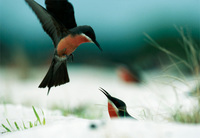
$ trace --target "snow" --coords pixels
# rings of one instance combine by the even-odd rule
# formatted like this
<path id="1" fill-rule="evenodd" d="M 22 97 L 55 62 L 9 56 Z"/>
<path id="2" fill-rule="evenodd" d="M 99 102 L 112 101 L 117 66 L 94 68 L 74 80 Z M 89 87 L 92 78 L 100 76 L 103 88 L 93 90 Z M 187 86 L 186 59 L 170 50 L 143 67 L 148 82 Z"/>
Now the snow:
<path id="1" fill-rule="evenodd" d="M 46 121 L 46 125 L 42 126 L 38 126 L 21 131 L 14 131 L 10 133 L 4 133 L 0 134 L 1 138 L 13 137 L 17 138 L 28 137 L 49 138 L 57 137 L 61 138 L 68 137 L 74 138 L 79 137 L 89 137 L 102 138 L 106 137 L 113 138 L 117 137 L 122 138 L 136 137 L 141 138 L 196 138 L 200 136 L 200 125 L 184 124 L 169 122 L 168 118 L 170 115 L 177 107 L 182 106 L 184 110 L 188 110 L 195 104 L 195 100 L 187 96 L 187 92 L 194 86 L 194 81 L 191 77 L 186 80 L 187 85 L 179 81 L 173 81 L 169 78 L 157 77 L 162 75 L 162 72 L 157 70 L 148 72 L 143 72 L 143 83 L 138 85 L 124 82 L 119 79 L 116 72 L 113 68 L 83 66 L 79 65 L 80 66 L 69 66 L 70 83 L 51 89 L 50 93 L 47 97 L 47 89 L 41 89 L 37 88 L 42 78 L 48 69 L 33 69 L 28 74 L 28 79 L 20 79 L 20 75 L 23 71 L 18 70 L 18 72 L 14 69 L 1 68 L 0 73 L 0 100 L 2 101 L 0 105 L 0 123 L 8 126 L 6 119 L 10 121 L 12 125 L 16 121 L 21 127 L 23 121 L 27 126 L 29 121 L 34 122 L 36 118 L 32 109 L 32 105 L 35 107 L 40 117 L 43 118 L 41 108 L 44 112 Z M 107 98 L 97 89 L 101 87 L 108 91 L 111 95 L 120 99 L 126 103 L 129 113 L 133 116 L 138 119 L 137 121 L 129 119 L 110 119 L 107 110 Z M 67 108 L 73 109 L 80 106 L 85 106 L 88 108 L 85 114 L 95 119 L 81 118 L 74 115 L 63 116 L 60 110 L 51 110 L 55 107 L 68 109 Z M 5 132 L 4 128 L 0 125 L 0 132 Z"/>

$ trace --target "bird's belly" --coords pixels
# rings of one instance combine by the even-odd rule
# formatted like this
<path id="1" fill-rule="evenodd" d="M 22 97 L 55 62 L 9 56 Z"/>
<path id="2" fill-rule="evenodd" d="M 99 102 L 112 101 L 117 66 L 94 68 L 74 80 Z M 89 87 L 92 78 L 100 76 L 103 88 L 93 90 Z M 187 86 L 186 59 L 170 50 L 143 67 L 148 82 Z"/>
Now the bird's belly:
<path id="1" fill-rule="evenodd" d="M 82 35 L 78 35 L 72 36 L 73 35 L 69 35 L 60 40 L 59 44 L 58 42 L 57 51 L 59 56 L 61 56 L 65 54 L 65 55 L 69 55 L 74 52 L 77 47 L 81 44 L 86 42 L 90 42 L 86 37 Z"/>

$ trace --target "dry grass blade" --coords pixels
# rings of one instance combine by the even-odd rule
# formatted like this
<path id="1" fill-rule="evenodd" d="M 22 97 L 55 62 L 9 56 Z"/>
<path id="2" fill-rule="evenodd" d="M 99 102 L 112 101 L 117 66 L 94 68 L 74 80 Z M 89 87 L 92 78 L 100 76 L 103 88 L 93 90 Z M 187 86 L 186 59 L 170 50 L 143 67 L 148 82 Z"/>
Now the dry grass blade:
<path id="1" fill-rule="evenodd" d="M 144 33 L 144 35 L 149 39 L 145 41 L 149 42 L 148 43 L 162 51 L 168 55 L 173 57 L 184 63 L 187 67 L 191 69 L 192 68 L 190 64 L 187 63 L 189 62 L 187 62 L 178 56 L 166 49 L 160 46 L 156 41 L 151 38 L 148 34 Z"/>
<path id="2" fill-rule="evenodd" d="M 162 47 L 147 34 L 146 33 L 144 34 L 147 38 L 148 39 L 147 42 L 153 46 L 167 54 L 169 57 L 169 58 L 173 64 L 173 66 L 178 71 L 181 76 L 179 77 L 174 76 L 170 75 L 162 75 L 162 77 L 167 77 L 180 82 L 188 86 L 189 88 L 189 85 L 185 82 L 186 78 L 180 67 L 179 67 L 177 63 L 184 63 L 185 66 L 188 67 L 193 74 L 194 80 L 196 80 L 196 88 L 193 90 L 192 90 L 195 96 L 193 97 L 198 100 L 198 104 L 192 105 L 193 108 L 188 111 L 182 110 L 181 106 L 177 109 L 175 109 L 175 112 L 171 114 L 171 120 L 176 121 L 174 122 L 189 123 L 200 123 L 200 77 L 199 79 L 200 71 L 200 47 L 197 45 L 196 45 L 191 36 L 188 30 L 186 31 L 181 27 L 177 27 L 175 26 L 176 29 L 180 35 L 182 39 L 181 43 L 183 47 L 183 49 L 186 55 L 187 60 L 184 60 L 175 54 L 168 50 Z M 177 60 L 179 61 L 175 63 L 173 59 L 173 58 Z M 169 68 L 169 67 L 165 69 L 166 70 L 170 69 Z M 172 65 L 170 66 L 171 68 L 172 66 Z"/>
<path id="3" fill-rule="evenodd" d="M 200 112 L 199 107 L 193 107 L 195 108 L 191 109 L 191 111 L 187 111 L 187 112 L 185 111 L 181 111 L 180 109 L 176 109 L 178 110 L 172 115 L 173 121 L 184 123 L 192 123 L 197 124 L 195 123 L 200 123 Z"/>

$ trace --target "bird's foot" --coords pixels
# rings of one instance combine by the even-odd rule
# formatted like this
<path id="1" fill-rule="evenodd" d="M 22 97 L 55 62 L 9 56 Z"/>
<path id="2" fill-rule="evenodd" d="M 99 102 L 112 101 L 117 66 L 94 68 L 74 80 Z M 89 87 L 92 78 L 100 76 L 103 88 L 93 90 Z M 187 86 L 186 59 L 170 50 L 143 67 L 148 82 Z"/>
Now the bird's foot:
<path id="1" fill-rule="evenodd" d="M 71 57 L 71 62 L 73 62 L 74 58 L 74 56 L 75 55 L 71 54 L 68 56 L 67 57 L 68 62 Z"/>

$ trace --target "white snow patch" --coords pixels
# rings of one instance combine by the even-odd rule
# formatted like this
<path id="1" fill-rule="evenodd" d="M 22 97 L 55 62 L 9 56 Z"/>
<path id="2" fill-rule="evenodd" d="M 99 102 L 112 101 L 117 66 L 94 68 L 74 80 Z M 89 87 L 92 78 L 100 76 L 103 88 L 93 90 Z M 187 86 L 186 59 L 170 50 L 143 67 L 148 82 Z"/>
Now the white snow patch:
<path id="1" fill-rule="evenodd" d="M 155 73 L 158 77 L 159 72 L 144 72 L 144 82 L 140 85 L 124 83 L 118 78 L 114 69 L 89 67 L 85 66 L 69 66 L 70 83 L 58 87 L 52 88 L 49 95 L 47 97 L 47 89 L 39 89 L 38 86 L 46 73 L 47 69 L 33 70 L 32 75 L 30 79 L 22 80 L 18 78 L 18 73 L 14 70 L 0 69 L 0 100 L 4 102 L 0 106 L 0 125 L 4 124 L 7 126 L 6 118 L 8 118 L 11 123 L 15 121 L 21 125 L 23 120 L 26 124 L 29 121 L 35 121 L 36 119 L 31 107 L 33 105 L 39 113 L 40 117 L 43 117 L 40 109 L 44 110 L 47 125 L 34 127 L 30 129 L 8 133 L 0 134 L 0 137 L 4 138 L 11 137 L 20 138 L 25 137 L 29 138 L 34 137 L 42 138 L 65 137 L 69 137 L 73 138 L 78 137 L 91 137 L 100 138 L 105 137 L 114 138 L 118 137 L 124 138 L 128 137 L 147 138 L 196 138 L 200 136 L 200 125 L 190 125 L 173 123 L 169 123 L 166 118 L 170 115 L 176 107 L 183 106 L 185 110 L 190 109 L 195 103 L 194 99 L 188 97 L 186 92 L 194 85 L 194 81 L 188 78 L 187 82 L 188 86 L 180 82 L 176 81 L 172 82 L 166 79 L 160 78 L 155 79 Z M 101 87 L 108 91 L 111 95 L 120 99 L 126 103 L 129 113 L 133 116 L 139 120 L 119 119 L 110 120 L 107 111 L 107 98 L 97 89 Z M 73 116 L 62 116 L 61 111 L 51 111 L 50 108 L 55 107 L 74 108 L 83 105 L 88 105 L 88 114 L 103 114 L 102 118 L 98 118 L 95 120 L 83 119 Z M 1 125 L 0 132 L 6 131 Z M 91 124 L 94 124 L 94 129 L 91 128 Z M 170 85 L 165 85 L 167 81 Z"/>

